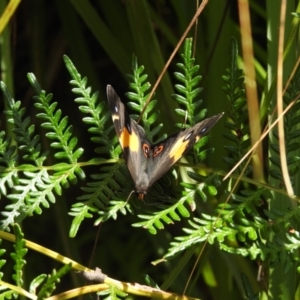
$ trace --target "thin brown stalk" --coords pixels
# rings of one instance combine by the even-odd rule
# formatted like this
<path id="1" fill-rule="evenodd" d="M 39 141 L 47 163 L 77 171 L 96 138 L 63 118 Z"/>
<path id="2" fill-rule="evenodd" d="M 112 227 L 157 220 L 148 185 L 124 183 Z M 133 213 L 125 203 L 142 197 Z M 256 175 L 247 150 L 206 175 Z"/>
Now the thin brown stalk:
<path id="1" fill-rule="evenodd" d="M 245 84 L 248 108 L 248 112 L 250 128 L 251 144 L 254 145 L 259 139 L 261 135 L 260 115 L 255 72 L 254 63 L 255 59 L 254 58 L 252 38 L 251 25 L 249 4 L 249 0 L 239 0 L 238 5 L 240 21 L 241 33 L 241 37 L 243 57 L 245 65 L 244 71 L 245 75 Z M 252 158 L 253 174 L 254 179 L 260 181 L 264 181 L 263 172 L 263 153 L 262 146 L 263 145 L 259 144 Z"/>
<path id="2" fill-rule="evenodd" d="M 277 109 L 278 117 L 282 115 L 283 111 L 283 62 L 284 40 L 284 26 L 286 11 L 286 0 L 281 1 L 280 18 L 279 36 L 278 49 L 278 56 L 277 79 Z M 284 122 L 283 118 L 279 118 L 278 123 L 279 146 L 280 152 L 281 169 L 282 169 L 283 178 L 287 192 L 290 197 L 294 196 L 294 193 L 289 175 L 287 163 L 286 150 L 285 143 Z"/>
<path id="3" fill-rule="evenodd" d="M 190 30 L 197 20 L 197 19 L 201 13 L 204 9 L 208 2 L 208 0 L 203 0 L 201 4 L 197 10 L 195 14 L 187 28 L 183 34 L 180 39 L 169 58 L 164 67 L 153 87 L 151 91 L 143 109 L 139 117 L 138 122 L 139 122 L 144 112 L 154 93 L 164 74 L 168 68 L 175 55 L 185 39 Z"/>

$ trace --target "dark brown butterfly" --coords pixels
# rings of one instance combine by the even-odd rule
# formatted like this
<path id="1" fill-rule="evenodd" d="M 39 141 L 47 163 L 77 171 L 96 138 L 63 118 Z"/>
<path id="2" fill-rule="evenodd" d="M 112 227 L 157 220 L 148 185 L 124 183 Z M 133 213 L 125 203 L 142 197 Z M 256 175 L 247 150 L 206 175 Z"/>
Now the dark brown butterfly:
<path id="1" fill-rule="evenodd" d="M 126 163 L 135 185 L 135 191 L 142 200 L 146 194 L 148 189 L 174 165 L 198 140 L 210 130 L 223 115 L 225 113 L 221 113 L 210 118 L 206 119 L 190 128 L 182 130 L 170 136 L 163 141 L 156 144 L 151 144 L 147 139 L 144 129 L 134 120 L 129 117 L 124 105 L 112 87 L 113 86 L 107 85 L 107 95 L 109 106 L 112 116 L 113 123 L 121 145 Z"/>

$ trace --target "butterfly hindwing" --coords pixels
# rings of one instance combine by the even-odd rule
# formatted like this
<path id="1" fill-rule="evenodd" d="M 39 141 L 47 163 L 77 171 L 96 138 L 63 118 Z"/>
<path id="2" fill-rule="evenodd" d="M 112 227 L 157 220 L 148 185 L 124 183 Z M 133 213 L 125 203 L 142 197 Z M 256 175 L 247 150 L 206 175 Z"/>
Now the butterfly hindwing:
<path id="1" fill-rule="evenodd" d="M 150 168 L 148 173 L 149 177 L 149 184 L 150 186 L 169 170 L 182 156 L 192 148 L 194 144 L 212 128 L 218 120 L 222 117 L 223 113 L 220 114 L 207 119 L 206 119 L 190 128 L 183 130 L 178 133 L 172 135 L 163 141 L 157 144 L 152 146 L 153 152 L 153 161 Z M 161 151 L 157 151 L 158 148 Z"/>

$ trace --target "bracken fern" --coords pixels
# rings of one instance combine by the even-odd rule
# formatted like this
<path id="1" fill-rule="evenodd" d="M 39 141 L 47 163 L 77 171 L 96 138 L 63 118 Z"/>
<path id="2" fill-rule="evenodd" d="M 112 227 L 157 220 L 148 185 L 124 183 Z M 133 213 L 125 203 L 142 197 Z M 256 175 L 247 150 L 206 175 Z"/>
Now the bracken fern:
<path id="1" fill-rule="evenodd" d="M 273 187 L 265 185 L 259 188 L 259 183 L 255 186 L 242 182 L 235 193 L 231 194 L 231 202 L 219 204 L 213 215 L 202 214 L 200 218 L 195 218 L 189 221 L 191 228 L 184 228 L 185 236 L 176 237 L 165 257 L 170 257 L 193 245 L 206 241 L 211 244 L 217 242 L 221 250 L 234 254 L 245 256 L 263 261 L 268 260 L 272 267 L 280 262 L 284 263 L 285 272 L 296 264 L 299 270 L 298 253 L 300 237 L 298 232 L 299 216 L 299 207 L 287 210 L 281 210 L 277 209 L 267 210 L 265 205 L 272 200 Z M 230 67 L 224 77 L 225 83 L 224 90 L 230 102 L 229 119 L 225 124 L 228 131 L 223 135 L 233 144 L 225 147 L 230 155 L 224 158 L 230 167 L 237 163 L 247 151 L 250 144 L 247 122 L 246 104 L 244 96 L 242 71 L 237 68 L 237 60 L 238 52 L 236 43 L 233 39 L 232 46 Z M 299 102 L 297 102 L 285 118 L 286 146 L 290 153 L 288 164 L 290 168 L 290 175 L 295 175 L 298 170 L 298 158 L 292 155 L 299 142 L 294 139 L 299 136 L 299 131 L 295 126 L 299 121 L 298 112 Z M 285 97 L 286 102 L 294 99 L 299 93 L 299 74 L 297 72 Z M 278 144 L 270 145 L 278 157 L 272 155 L 270 159 L 278 169 L 271 172 L 275 178 L 281 180 Z M 245 176 L 250 175 L 251 168 L 247 166 Z M 274 233 L 274 238 L 269 240 L 270 232 Z M 247 178 L 242 177 L 242 181 Z"/>
<path id="2" fill-rule="evenodd" d="M 32 279 L 30 278 L 24 278 L 24 267 L 26 263 L 25 257 L 28 251 L 26 247 L 26 241 L 19 225 L 15 224 L 13 227 L 15 240 L 13 247 L 14 247 L 14 252 L 10 253 L 10 259 L 14 261 L 13 268 L 12 277 L 14 284 L 14 289 L 10 289 L 13 285 L 9 284 L 4 281 L 1 281 L 0 299 L 11 299 L 12 297 L 16 298 L 21 295 L 24 296 L 39 299 L 44 299 L 52 294 L 56 287 L 56 284 L 60 282 L 60 279 L 70 271 L 71 267 L 70 265 L 65 265 L 57 271 L 53 270 L 52 275 L 41 274 Z M 7 262 L 3 258 L 0 262 L 0 268 Z M 0 256 L 5 255 L 5 249 L 0 249 Z M 2 274 L 0 272 L 0 279 L 4 280 Z M 27 285 L 29 286 L 28 290 L 26 289 Z M 9 290 L 5 289 L 10 288 Z"/>
<path id="3" fill-rule="evenodd" d="M 185 107 L 185 109 L 177 108 L 176 113 L 187 120 L 187 124 L 177 124 L 177 127 L 186 128 L 194 125 L 203 119 L 207 111 L 206 109 L 199 110 L 202 101 L 197 98 L 202 89 L 198 87 L 202 76 L 197 74 L 200 65 L 195 65 L 195 60 L 192 56 L 192 39 L 186 39 L 184 45 L 184 49 L 182 54 L 183 62 L 176 65 L 180 71 L 175 72 L 175 77 L 181 83 L 174 86 L 179 93 L 172 96 L 181 106 Z M 146 221 L 136 223 L 132 226 L 147 228 L 153 235 L 158 231 L 155 229 L 164 229 L 164 224 L 171 224 L 175 221 L 180 221 L 181 217 L 189 218 L 190 214 L 189 209 L 186 208 L 187 203 L 193 210 L 195 205 L 194 200 L 197 194 L 205 201 L 207 197 L 205 191 L 215 195 L 217 192 L 212 182 L 215 175 L 210 177 L 200 176 L 199 174 L 188 172 L 188 175 L 193 179 L 201 177 L 202 182 L 198 184 L 185 183 L 183 182 L 180 184 L 185 188 L 182 192 L 182 196 L 172 196 L 166 204 L 167 208 L 153 213 L 150 215 L 143 214 L 138 216 Z M 195 161 L 203 160 L 212 149 L 208 150 L 200 149 L 207 143 L 208 137 L 204 135 L 194 147 L 195 152 Z"/>
<path id="4" fill-rule="evenodd" d="M 15 102 L 7 90 L 5 85 L 1 82 L 1 88 L 4 93 L 8 108 L 5 112 L 8 117 L 8 122 L 12 124 L 17 146 L 12 146 L 10 140 L 3 139 L 4 135 L 2 132 L 1 147 L 2 151 L 1 156 L 1 162 L 2 166 L 1 179 L 2 192 L 12 203 L 6 206 L 5 211 L 2 212 L 1 228 L 8 230 L 8 226 L 15 221 L 19 222 L 27 216 L 36 213 L 40 214 L 42 211 L 41 206 L 49 207 L 49 202 L 55 202 L 54 190 L 57 194 L 61 194 L 62 187 L 68 187 L 70 182 L 77 183 L 77 176 L 84 179 L 84 173 L 78 164 L 78 159 L 82 154 L 83 150 L 79 148 L 75 150 L 77 142 L 76 137 L 72 137 L 72 126 L 67 127 L 67 118 L 61 119 L 61 111 L 56 109 L 56 103 L 51 103 L 52 95 L 48 94 L 41 90 L 33 74 L 29 74 L 28 78 L 38 95 L 34 99 L 36 108 L 43 112 L 36 115 L 45 122 L 40 125 L 48 131 L 45 135 L 51 140 L 55 140 L 49 145 L 54 149 L 56 149 L 55 158 L 65 161 L 49 167 L 44 166 L 47 153 L 40 153 L 41 146 L 39 142 L 40 138 L 38 135 L 33 136 L 34 132 L 34 125 L 29 125 L 30 121 L 29 117 L 23 119 L 25 109 L 20 107 L 20 101 Z M 17 164 L 19 160 L 19 156 L 22 156 L 24 164 Z M 10 187 L 10 193 L 6 195 L 6 188 Z"/>

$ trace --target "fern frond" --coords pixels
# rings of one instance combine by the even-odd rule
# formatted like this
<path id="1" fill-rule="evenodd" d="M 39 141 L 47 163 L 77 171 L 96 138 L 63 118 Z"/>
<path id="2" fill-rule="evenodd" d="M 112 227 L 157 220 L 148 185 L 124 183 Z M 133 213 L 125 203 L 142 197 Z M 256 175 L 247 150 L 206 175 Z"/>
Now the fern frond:
<path id="1" fill-rule="evenodd" d="M 0 293 L 0 299 L 11 299 L 15 296 L 15 292 L 11 290 L 10 290 Z"/>
<path id="2" fill-rule="evenodd" d="M 40 125 L 47 130 L 46 137 L 51 140 L 56 140 L 49 145 L 56 150 L 54 157 L 58 159 L 65 159 L 71 164 L 76 164 L 78 160 L 83 153 L 83 149 L 79 148 L 75 150 L 78 140 L 76 137 L 72 137 L 72 125 L 68 126 L 68 117 L 61 118 L 62 113 L 60 109 L 56 110 L 57 104 L 56 102 L 51 103 L 53 97 L 52 94 L 47 94 L 39 88 L 36 83 L 35 85 L 36 79 L 33 73 L 29 73 L 28 78 L 33 87 L 35 87 L 38 96 L 33 97 L 36 100 L 35 107 L 43 112 L 36 115 L 44 121 L 46 121 Z M 84 178 L 84 174 L 80 168 L 76 168 L 74 171 L 80 176 Z M 57 149 L 61 149 L 58 153 Z"/>
<path id="3" fill-rule="evenodd" d="M 129 295 L 125 292 L 121 290 L 116 286 L 112 285 L 110 285 L 109 289 L 99 292 L 98 295 L 101 296 L 102 299 L 107 300 L 120 300 L 125 298 L 125 297 Z"/>
<path id="4" fill-rule="evenodd" d="M 227 74 L 222 77 L 225 83 L 223 90 L 227 96 L 229 103 L 228 119 L 225 122 L 225 127 L 229 130 L 222 135 L 233 144 L 225 146 L 230 155 L 224 158 L 225 162 L 232 168 L 245 154 L 250 146 L 249 127 L 246 122 L 248 117 L 244 86 L 244 79 L 242 70 L 238 69 L 237 58 L 238 60 L 238 48 L 236 40 L 232 38 L 231 50 L 230 67 L 226 71 Z M 244 166 L 242 163 L 236 172 L 241 172 Z M 248 174 L 252 170 L 248 166 L 244 174 Z"/>
<path id="5" fill-rule="evenodd" d="M 1 82 L 1 88 L 4 94 L 8 109 L 5 113 L 9 116 L 8 121 L 14 125 L 13 131 L 15 134 L 17 146 L 10 146 L 10 140 L 5 141 L 3 132 L 1 135 L 1 151 L 0 155 L 2 167 L 0 177 L 1 192 L 6 195 L 6 190 L 7 186 L 13 191 L 6 197 L 12 201 L 1 213 L 4 218 L 1 222 L 1 228 L 8 229 L 8 226 L 14 222 L 23 220 L 25 217 L 34 213 L 41 213 L 41 205 L 45 207 L 49 207 L 49 202 L 55 202 L 54 192 L 61 193 L 62 186 L 68 187 L 69 182 L 76 183 L 78 178 L 84 178 L 84 174 L 78 163 L 78 159 L 84 151 L 80 148 L 76 150 L 77 138 L 72 136 L 72 126 L 67 127 L 67 118 L 61 119 L 61 111 L 56 109 L 56 103 L 51 103 L 52 95 L 48 95 L 42 90 L 33 74 L 28 74 L 28 79 L 40 96 L 33 97 L 36 101 L 35 105 L 38 109 L 44 111 L 37 116 L 46 121 L 41 125 L 49 131 L 45 136 L 56 141 L 50 144 L 55 150 L 59 149 L 54 156 L 59 159 L 67 160 L 68 163 L 64 162 L 47 168 L 43 166 L 47 153 L 41 153 L 40 138 L 38 135 L 34 135 L 34 126 L 30 124 L 30 118 L 23 119 L 25 109 L 20 107 L 20 101 L 15 102 L 7 90 L 5 85 Z M 14 153 L 16 149 L 23 154 L 22 158 L 30 163 L 16 165 L 17 155 Z M 54 172 L 51 176 L 49 172 Z"/>
<path id="6" fill-rule="evenodd" d="M 173 95 L 173 98 L 181 105 L 185 106 L 186 110 L 180 109 L 176 109 L 176 113 L 180 116 L 187 119 L 187 125 L 179 124 L 175 124 L 179 128 L 192 126 L 201 121 L 205 116 L 207 111 L 206 109 L 198 110 L 203 100 L 195 99 L 203 89 L 199 87 L 199 83 L 202 78 L 200 75 L 196 75 L 200 69 L 200 65 L 195 65 L 195 58 L 192 57 L 192 48 L 193 38 L 187 38 L 184 43 L 184 49 L 181 55 L 183 59 L 183 63 L 177 63 L 176 66 L 181 72 L 178 71 L 174 73 L 175 78 L 181 83 L 175 85 L 175 89 L 177 90 L 178 94 Z"/>
<path id="7" fill-rule="evenodd" d="M 238 240 L 244 243 L 247 235 L 250 240 L 256 240 L 260 234 L 259 233 L 263 225 L 267 225 L 266 221 L 260 218 L 252 212 L 253 199 L 257 199 L 263 195 L 264 189 L 257 190 L 258 191 L 246 194 L 244 199 L 239 198 L 243 204 L 220 204 L 216 212 L 219 215 L 213 216 L 202 214 L 202 219 L 196 218 L 189 222 L 192 229 L 185 228 L 184 231 L 187 235 L 182 237 L 175 238 L 177 242 L 173 242 L 171 247 L 168 251 L 167 257 L 175 255 L 179 251 L 184 250 L 192 245 L 208 240 L 209 243 L 213 244 L 217 240 L 221 248 L 226 247 L 226 239 L 233 240 Z M 253 221 L 249 221 L 249 213 L 253 214 Z"/>
<path id="8" fill-rule="evenodd" d="M 46 281 L 41 288 L 41 289 L 37 295 L 38 299 L 44 299 L 48 297 L 52 294 L 56 287 L 56 284 L 60 282 L 60 279 L 72 269 L 71 263 L 67 265 L 65 265 L 58 270 L 57 272 L 54 270 L 51 275 L 48 275 Z"/>
<path id="9" fill-rule="evenodd" d="M 11 146 L 11 139 L 4 140 L 4 132 L 1 133 L 1 165 L 2 163 L 0 179 L 1 192 L 3 195 L 7 195 L 7 187 L 16 191 L 16 193 L 8 195 L 8 198 L 14 202 L 6 207 L 6 210 L 0 213 L 6 218 L 1 223 L 1 228 L 6 228 L 15 221 L 16 218 L 20 215 L 20 211 L 25 205 L 26 198 L 31 190 L 32 184 L 27 185 L 27 188 L 24 188 L 25 182 L 20 179 L 18 173 L 20 170 L 16 165 L 18 158 L 15 152 L 18 148 L 15 146 Z M 37 167 L 28 165 L 24 167 L 26 172 L 40 166 L 45 159 L 45 155 L 39 156 L 40 152 L 39 150 L 40 146 L 36 143 L 39 139 L 38 135 L 31 141 L 34 126 L 29 126 L 29 118 L 27 118 L 23 121 L 22 117 L 23 117 L 25 110 L 20 107 L 20 101 L 15 102 L 3 82 L 1 82 L 1 88 L 4 94 L 8 109 L 4 113 L 9 117 L 8 122 L 15 125 L 13 131 L 16 136 L 16 141 L 20 143 L 19 150 L 25 152 L 23 158 L 34 161 Z"/>
<path id="10" fill-rule="evenodd" d="M 300 119 L 299 113 L 300 109 L 300 101 L 298 100 L 284 116 L 285 143 L 287 154 L 287 163 L 290 176 L 295 176 L 299 171 L 299 162 L 300 158 L 294 153 L 300 148 L 299 136 L 300 138 L 300 131 L 298 128 L 298 126 Z M 281 170 L 280 153 L 278 142 L 278 131 L 274 129 L 272 133 L 275 138 L 276 143 L 271 143 L 270 146 L 273 151 L 272 156 L 270 156 L 271 167 L 270 168 L 270 175 L 274 178 L 278 180 L 280 185 L 282 184 L 283 178 Z M 298 70 L 295 75 L 290 84 L 284 97 L 284 102 L 286 106 L 292 101 L 299 95 L 300 89 L 300 70 Z"/>
<path id="11" fill-rule="evenodd" d="M 127 211 L 131 213 L 132 213 L 132 210 L 130 209 L 130 205 L 126 204 L 123 200 L 119 201 L 117 201 L 113 200 L 115 201 L 110 201 L 110 204 L 106 211 L 99 211 L 100 217 L 95 221 L 95 225 L 97 225 L 108 220 L 108 219 L 113 218 L 115 221 L 117 218 L 117 214 L 120 213 L 124 215 L 126 215 Z"/>
<path id="12" fill-rule="evenodd" d="M 23 281 L 23 268 L 26 263 L 24 259 L 24 257 L 27 253 L 28 249 L 25 248 L 25 246 L 26 242 L 24 238 L 24 234 L 21 231 L 20 227 L 16 224 L 14 227 L 14 232 L 16 240 L 15 241 L 14 246 L 15 252 L 11 253 L 11 257 L 14 261 L 15 262 L 14 266 L 14 270 L 15 272 L 12 276 L 13 280 L 15 281 L 17 286 L 22 287 L 24 282 Z"/>
<path id="13" fill-rule="evenodd" d="M 106 109 L 107 105 L 104 101 L 98 102 L 98 92 L 91 94 L 91 88 L 87 87 L 87 77 L 82 78 L 76 68 L 68 57 L 64 54 L 64 60 L 67 68 L 72 78 L 70 84 L 75 87 L 71 91 L 76 94 L 81 96 L 75 99 L 76 103 L 80 104 L 79 109 L 82 113 L 89 116 L 83 118 L 83 121 L 90 126 L 88 130 L 92 135 L 91 139 L 94 143 L 101 144 L 101 147 L 96 148 L 95 152 L 101 154 L 107 154 L 113 158 L 118 158 L 120 153 L 120 149 L 116 150 L 115 146 L 117 142 L 117 139 L 110 139 L 109 136 L 110 132 L 114 129 L 112 125 L 108 126 L 107 121 L 112 119 L 111 118 L 110 112 Z"/>
<path id="14" fill-rule="evenodd" d="M 226 240 L 235 240 L 238 236 L 241 240 L 246 235 L 256 240 L 257 234 L 254 232 L 259 229 L 250 226 L 250 224 L 246 225 L 242 225 L 226 224 L 222 218 L 220 218 L 204 214 L 202 214 L 202 219 L 194 218 L 193 221 L 189 221 L 189 223 L 191 228 L 184 228 L 183 230 L 186 234 L 185 236 L 177 237 L 175 238 L 175 242 L 172 242 L 167 254 L 166 254 L 164 258 L 168 258 L 175 255 L 191 246 L 194 246 L 195 244 L 203 242 L 207 240 L 212 245 L 216 240 L 218 242 L 220 249 L 225 250 L 231 253 L 231 251 L 237 251 L 244 256 L 252 254 L 252 260 L 256 258 L 257 255 L 262 254 L 257 246 L 256 252 L 253 252 L 253 246 L 251 243 L 249 249 L 241 248 L 243 247 L 234 248 L 227 245 Z M 253 257 L 253 253 L 255 253 L 255 257 Z"/>
<path id="15" fill-rule="evenodd" d="M 25 108 L 21 108 L 21 102 L 14 100 L 3 82 L 1 82 L 1 88 L 6 100 L 8 110 L 3 112 L 8 116 L 8 122 L 14 125 L 13 131 L 15 135 L 15 139 L 18 144 L 20 152 L 24 153 L 22 157 L 26 160 L 34 162 L 37 166 L 41 166 L 44 160 L 46 159 L 47 153 L 40 154 L 41 146 L 39 142 L 40 138 L 38 135 L 33 136 L 35 128 L 35 126 L 30 124 L 30 117 L 23 119 L 25 112 Z"/>
<path id="16" fill-rule="evenodd" d="M 206 202 L 207 198 L 206 193 L 203 191 L 206 190 L 209 195 L 214 196 L 218 193 L 216 187 L 220 185 L 221 183 L 217 174 L 211 174 L 207 176 L 203 176 L 199 174 L 192 172 L 187 172 L 190 178 L 194 180 L 200 182 L 196 184 L 186 183 L 181 183 L 182 186 L 189 190 L 194 190 L 201 197 L 204 202 Z"/>
<path id="17" fill-rule="evenodd" d="M 19 225 L 15 224 L 13 227 L 14 231 L 14 245 L 13 243 L 14 252 L 10 253 L 10 256 L 14 263 L 13 269 L 12 280 L 15 281 L 15 285 L 1 281 L 1 288 L 0 299 L 11 299 L 12 294 L 16 298 L 21 296 L 25 296 L 31 298 L 44 299 L 50 296 L 55 289 L 56 285 L 65 274 L 71 270 L 71 264 L 65 265 L 57 272 L 54 270 L 51 275 L 48 276 L 44 274 L 39 275 L 30 282 L 30 287 L 28 292 L 24 287 L 23 274 L 23 270 L 26 263 L 24 258 L 27 253 L 28 249 L 26 247 L 26 241 Z M 4 264 L 4 260 L 0 260 L 0 268 Z M 1 248 L 0 255 L 1 255 L 5 252 Z M 2 291 L 6 288 L 10 289 L 4 292 Z M 0 278 L 2 277 L 2 273 L 0 273 Z M 38 293 L 37 290 L 38 288 L 40 288 Z M 8 238 L 8 235 L 5 236 Z"/>
<path id="18" fill-rule="evenodd" d="M 185 106 L 186 110 L 176 110 L 179 115 L 188 117 L 189 126 L 197 123 L 205 117 L 206 109 L 199 111 L 201 103 L 201 101 L 196 99 L 201 90 L 198 86 L 201 76 L 196 75 L 199 69 L 199 65 L 194 65 L 195 60 L 192 56 L 192 39 L 187 39 L 184 44 L 184 50 L 182 56 L 184 62 L 177 65 L 181 72 L 175 73 L 175 76 L 180 83 L 175 86 L 179 94 L 174 95 L 175 100 L 181 105 Z M 188 203 L 191 207 L 194 206 L 194 199 L 196 194 L 200 195 L 205 202 L 206 198 L 205 188 L 209 187 L 211 193 L 216 193 L 216 189 L 213 189 L 213 184 L 206 186 L 212 180 L 212 176 L 204 179 L 204 182 L 197 184 L 182 183 L 186 190 L 183 192 L 183 196 L 179 199 L 172 199 L 176 202 L 170 206 L 150 215 L 138 215 L 141 218 L 146 220 L 132 225 L 136 227 L 143 227 L 148 229 L 151 234 L 156 234 L 157 229 L 164 229 L 164 224 L 170 224 L 175 221 L 179 221 L 181 217 L 187 217 L 190 215 L 188 209 L 184 206 Z M 210 150 L 201 151 L 201 147 L 207 143 L 207 137 L 202 137 L 195 147 L 198 158 L 202 159 L 206 157 Z M 182 129 L 182 124 L 180 126 Z"/>
<path id="19" fill-rule="evenodd" d="M 116 218 L 118 212 L 124 213 L 124 203 L 112 201 L 110 199 L 116 199 L 116 195 L 124 186 L 128 186 L 128 171 L 124 167 L 124 163 L 117 163 L 113 165 L 107 166 L 101 168 L 101 174 L 96 174 L 91 176 L 93 181 L 87 183 L 87 187 L 82 188 L 84 194 L 76 199 L 82 201 L 73 205 L 70 214 L 74 217 L 70 231 L 71 236 L 75 236 L 82 221 L 86 218 L 90 218 L 97 211 L 101 216 L 97 219 L 96 223 L 112 218 Z M 81 112 L 89 114 L 83 120 L 90 126 L 89 131 L 93 134 L 92 141 L 97 143 L 101 143 L 101 147 L 96 149 L 96 153 L 107 154 L 114 159 L 118 158 L 121 151 L 116 135 L 114 133 L 113 126 L 106 121 L 111 120 L 111 116 L 109 110 L 104 110 L 106 103 L 102 102 L 98 105 L 98 94 L 91 95 L 91 89 L 86 87 L 87 82 L 86 78 L 81 79 L 80 75 L 70 60 L 65 55 L 64 59 L 72 78 L 71 84 L 75 86 L 71 91 L 82 96 L 74 100 L 81 105 L 80 108 Z M 134 83 L 131 87 L 135 89 L 136 93 L 130 93 L 129 97 L 139 103 L 131 102 L 131 107 L 139 112 L 147 97 L 143 95 L 149 87 L 149 83 L 143 83 L 147 79 L 147 75 L 142 75 L 143 67 L 138 67 L 135 58 L 133 62 Z M 148 122 L 148 113 L 154 108 L 155 102 L 152 101 L 145 114 L 142 119 Z M 113 138 L 108 137 L 113 130 Z M 113 202 L 113 206 L 108 204 Z M 153 114 L 149 117 L 153 118 Z"/>
<path id="20" fill-rule="evenodd" d="M 262 218 L 256 208 L 263 199 L 271 197 L 263 188 L 253 191 L 243 191 L 244 196 L 238 195 L 234 195 L 235 202 L 231 204 L 227 203 L 219 205 L 215 216 L 203 214 L 201 219 L 195 218 L 189 222 L 191 228 L 184 228 L 185 236 L 176 237 L 170 248 L 164 258 L 169 258 L 190 247 L 207 240 L 211 244 L 217 242 L 221 250 L 234 254 L 244 256 L 248 256 L 252 259 L 259 259 L 263 261 L 268 259 L 271 264 L 275 264 L 282 260 L 284 255 L 284 261 L 287 268 L 299 263 L 298 258 L 298 251 L 300 244 L 300 233 L 296 230 L 299 219 L 300 212 L 299 208 L 288 211 L 285 211 L 272 209 L 272 211 L 264 211 L 269 220 Z M 273 241 L 266 241 L 270 232 L 276 233 Z M 294 228 L 291 230 L 286 230 L 286 228 Z M 283 236 L 278 233 L 283 233 Z"/>
<path id="21" fill-rule="evenodd" d="M 123 182 L 126 182 L 125 178 L 120 170 L 120 164 L 116 164 L 102 168 L 102 174 L 92 176 L 95 180 L 91 182 L 87 183 L 87 187 L 83 187 L 82 189 L 85 193 L 81 196 L 76 199 L 84 202 L 79 202 L 72 205 L 71 211 L 69 214 L 74 217 L 71 227 L 70 232 L 71 236 L 75 236 L 80 225 L 82 221 L 86 218 L 91 218 L 93 214 L 97 212 L 109 216 L 115 217 L 115 213 L 110 212 L 110 208 L 107 206 L 111 199 L 115 199 L 115 187 L 117 191 L 122 186 L 117 181 L 122 177 Z M 105 220 L 108 218 L 102 218 Z"/>
<path id="22" fill-rule="evenodd" d="M 18 155 L 17 157 L 16 152 L 17 147 L 11 143 L 11 139 L 9 138 L 5 139 L 5 132 L 1 131 L 3 132 L 0 132 L 0 196 L 3 195 L 7 195 L 7 188 L 11 189 L 17 181 L 17 171 L 14 167 L 18 159 Z"/>
<path id="23" fill-rule="evenodd" d="M 0 271 L 2 267 L 6 264 L 6 260 L 4 259 L 0 259 Z M 5 251 L 7 250 L 0 248 L 0 249 L 0 257 L 7 252 Z M 3 276 L 3 272 L 0 272 L 0 280 L 1 280 Z M 0 239 L 0 244 L 1 246 L 1 242 L 2 242 Z M 1 297 L 1 293 L 0 295 Z"/>
<path id="24" fill-rule="evenodd" d="M 148 100 L 149 93 L 145 93 L 150 89 L 150 83 L 146 81 L 149 75 L 143 74 L 144 66 L 138 66 L 137 58 L 133 54 L 132 63 L 132 74 L 128 74 L 128 76 L 131 80 L 129 87 L 131 91 L 125 94 L 132 101 L 128 103 L 128 107 L 129 107 L 134 111 L 140 114 L 145 105 L 147 98 Z M 154 137 L 161 129 L 163 125 L 161 124 L 154 126 L 154 122 L 158 119 L 159 111 L 153 111 L 158 101 L 153 98 L 142 115 L 141 121 L 144 129 L 150 142 L 153 143 Z M 138 119 L 138 115 L 133 115 L 132 118 L 136 120 Z M 160 139 L 163 139 L 167 136 L 163 135 Z"/>
<path id="25" fill-rule="evenodd" d="M 109 133 L 114 132 L 111 120 L 111 116 L 104 101 L 98 102 L 98 93 L 91 94 L 91 88 L 87 87 L 87 78 L 82 79 L 81 76 L 69 58 L 64 56 L 65 63 L 72 78 L 71 85 L 76 86 L 71 90 L 76 94 L 81 96 L 74 100 L 80 105 L 79 108 L 81 112 L 89 115 L 82 120 L 90 126 L 88 130 L 92 135 L 91 140 L 96 143 L 101 144 L 95 151 L 102 155 L 107 155 L 115 160 L 120 156 L 121 149 L 118 143 L 117 137 L 114 133 L 111 139 Z M 92 181 L 87 183 L 87 187 L 82 188 L 84 194 L 76 199 L 83 202 L 76 203 L 72 206 L 70 214 L 74 217 L 70 231 L 71 236 L 75 236 L 82 221 L 86 218 L 91 218 L 95 212 L 107 213 L 108 205 L 109 201 L 115 197 L 115 192 L 119 190 L 124 183 L 128 183 L 124 174 L 124 163 L 117 163 L 116 164 L 107 166 L 101 168 L 101 173 L 92 175 Z M 108 213 L 109 216 L 115 216 L 115 214 Z"/>
<path id="26" fill-rule="evenodd" d="M 35 295 L 37 290 L 41 285 L 42 287 L 43 282 L 47 279 L 47 275 L 45 274 L 40 274 L 31 281 L 29 287 L 29 292 Z"/>
<path id="27" fill-rule="evenodd" d="M 195 64 L 195 58 L 192 57 L 192 48 L 193 38 L 187 38 L 184 43 L 184 49 L 181 55 L 183 59 L 183 63 L 177 63 L 176 66 L 180 70 L 174 73 L 175 78 L 181 83 L 175 84 L 175 88 L 178 92 L 172 96 L 177 101 L 180 106 L 184 106 L 186 109 L 179 108 L 174 110 L 178 115 L 184 118 L 184 122 L 175 125 L 179 128 L 187 128 L 194 125 L 204 119 L 207 113 L 207 109 L 200 109 L 201 103 L 202 105 L 202 100 L 197 98 L 201 92 L 203 88 L 199 88 L 199 84 L 202 78 L 198 73 L 200 66 Z M 198 161 L 205 159 L 206 153 L 200 150 L 208 142 L 208 137 L 204 135 L 194 146 L 194 154 Z"/>
<path id="28" fill-rule="evenodd" d="M 156 234 L 158 229 L 163 229 L 164 227 L 163 222 L 167 224 L 173 224 L 173 221 L 180 221 L 180 215 L 186 218 L 190 216 L 188 209 L 183 205 L 189 200 L 187 199 L 193 198 L 195 191 L 190 191 L 192 192 L 188 193 L 180 199 L 175 201 L 176 203 L 169 207 L 163 210 L 154 213 L 150 215 L 138 215 L 139 218 L 147 220 L 145 221 L 139 222 L 132 225 L 132 226 L 137 227 L 142 227 L 147 229 L 152 234 Z"/>
<path id="29" fill-rule="evenodd" d="M 130 175 L 125 176 L 124 164 L 115 163 L 117 164 L 104 167 L 101 170 L 101 174 L 91 175 L 94 181 L 87 183 L 87 187 L 82 188 L 85 194 L 77 198 L 80 202 L 73 204 L 69 214 L 74 217 L 72 223 L 70 232 L 71 236 L 75 236 L 82 221 L 86 218 L 91 218 L 97 211 L 101 216 L 96 222 L 104 221 L 111 217 L 116 218 L 116 206 L 108 206 L 112 199 L 116 199 L 116 192 L 121 189 L 122 186 L 128 185 L 128 176 Z M 122 208 L 124 205 L 124 201 L 120 205 L 119 203 L 120 212 L 123 213 Z M 127 196 L 130 192 L 129 190 Z"/>

